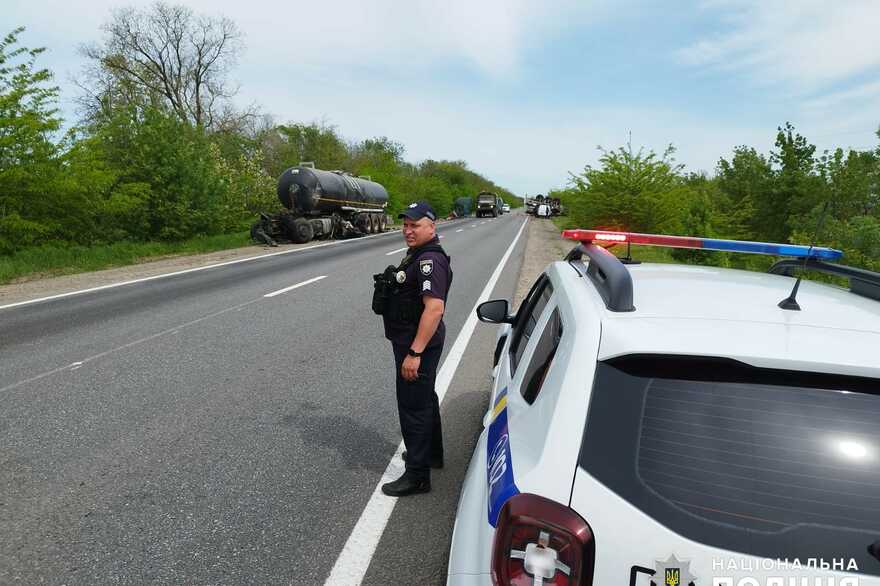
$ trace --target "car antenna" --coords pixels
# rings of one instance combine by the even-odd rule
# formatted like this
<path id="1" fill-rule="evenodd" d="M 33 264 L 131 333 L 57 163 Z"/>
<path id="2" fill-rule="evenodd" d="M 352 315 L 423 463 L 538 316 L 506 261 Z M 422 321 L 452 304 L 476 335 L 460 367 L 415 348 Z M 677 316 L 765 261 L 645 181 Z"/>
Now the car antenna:
<path id="1" fill-rule="evenodd" d="M 620 258 L 621 262 L 626 265 L 631 265 L 641 264 L 641 261 L 635 260 L 632 258 L 631 251 L 631 243 L 627 239 L 626 245 L 627 249 L 626 250 L 626 255 Z"/>
<path id="2" fill-rule="evenodd" d="M 808 252 L 804 257 L 802 270 L 797 279 L 789 296 L 778 303 L 778 307 L 785 310 L 801 311 L 801 307 L 796 300 L 796 296 L 798 292 L 802 277 L 806 270 L 807 263 L 810 257 L 810 253 L 815 245 L 817 240 L 829 206 L 829 201 L 826 201 L 824 205 L 817 224 L 816 230 L 814 234 L 813 241 L 810 245 Z"/>

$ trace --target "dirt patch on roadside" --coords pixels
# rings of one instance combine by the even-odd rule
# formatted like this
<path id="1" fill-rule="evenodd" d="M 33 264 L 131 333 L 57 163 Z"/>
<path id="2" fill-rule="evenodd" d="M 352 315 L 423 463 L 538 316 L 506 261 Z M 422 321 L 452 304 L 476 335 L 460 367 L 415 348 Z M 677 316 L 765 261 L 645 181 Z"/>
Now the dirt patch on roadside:
<path id="1" fill-rule="evenodd" d="M 561 232 L 551 220 L 530 217 L 526 231 L 527 238 L 525 251 L 513 304 L 513 308 L 518 308 L 522 300 L 540 274 L 548 264 L 561 260 L 574 246 L 570 241 L 564 240 L 561 236 Z"/>

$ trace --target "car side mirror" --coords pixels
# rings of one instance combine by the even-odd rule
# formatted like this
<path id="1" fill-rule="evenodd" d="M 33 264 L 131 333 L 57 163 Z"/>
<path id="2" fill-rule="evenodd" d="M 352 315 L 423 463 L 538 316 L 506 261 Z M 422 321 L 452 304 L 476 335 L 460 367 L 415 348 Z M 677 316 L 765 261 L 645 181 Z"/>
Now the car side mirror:
<path id="1" fill-rule="evenodd" d="M 514 320 L 514 316 L 508 315 L 509 305 L 507 300 L 501 299 L 499 300 L 492 300 L 482 303 L 477 307 L 476 312 L 479 320 L 483 322 L 499 324 L 504 323 L 512 324 Z"/>

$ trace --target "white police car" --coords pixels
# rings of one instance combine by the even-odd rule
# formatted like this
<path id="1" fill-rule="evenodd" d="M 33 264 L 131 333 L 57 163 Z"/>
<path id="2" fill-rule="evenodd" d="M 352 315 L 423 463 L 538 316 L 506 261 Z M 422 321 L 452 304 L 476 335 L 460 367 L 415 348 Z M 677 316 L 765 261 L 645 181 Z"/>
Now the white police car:
<path id="1" fill-rule="evenodd" d="M 449 558 L 448 584 L 654 586 L 830 586 L 880 586 L 880 274 L 835 264 L 840 252 L 825 248 L 577 230 L 563 234 L 582 243 L 563 261 L 549 265 L 513 316 L 504 300 L 488 301 L 477 310 L 481 320 L 500 324 L 490 407 L 462 489 Z M 683 265 L 623 264 L 596 242 L 624 242 L 772 254 L 801 257 L 777 262 L 770 274 Z M 799 267 L 849 278 L 850 289 L 806 281 L 791 296 L 795 280 L 788 275 Z"/>

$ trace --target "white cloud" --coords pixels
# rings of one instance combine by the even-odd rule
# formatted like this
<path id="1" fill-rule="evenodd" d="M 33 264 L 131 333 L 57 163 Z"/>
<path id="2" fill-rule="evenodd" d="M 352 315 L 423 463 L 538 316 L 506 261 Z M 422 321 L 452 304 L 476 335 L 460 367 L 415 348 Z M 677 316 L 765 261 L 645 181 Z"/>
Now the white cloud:
<path id="1" fill-rule="evenodd" d="M 645 145 L 661 153 L 669 141 L 680 147 L 676 157 L 690 169 L 712 171 L 720 156 L 729 156 L 734 145 L 749 144 L 765 152 L 771 148 L 775 129 L 755 119 L 725 119 L 688 113 L 687 109 L 643 96 L 632 109 L 590 100 L 590 107 L 559 106 L 553 95 L 567 91 L 563 78 L 527 100 L 507 98 L 504 88 L 528 85 L 519 83 L 528 55 L 562 33 L 574 30 L 591 35 L 590 25 L 620 9 L 607 0 L 598 0 L 584 6 L 572 0 L 547 5 L 525 0 L 490 0 L 484 3 L 377 0 L 373 3 L 332 1 L 282 4 L 225 0 L 187 0 L 196 13 L 223 14 L 234 20 L 245 34 L 246 51 L 233 75 L 241 84 L 238 104 L 256 103 L 279 121 L 327 120 L 352 140 L 384 135 L 407 146 L 407 159 L 464 159 L 475 170 L 512 190 L 534 193 L 565 185 L 569 173 L 598 160 L 597 144 L 613 149 L 625 143 L 631 129 L 634 146 Z M 719 36 L 700 39 L 679 55 L 693 66 L 748 68 L 770 80 L 777 69 L 796 74 L 813 53 L 795 58 L 795 48 L 778 49 L 793 39 L 800 48 L 815 36 L 813 19 L 819 5 L 811 0 L 795 16 L 748 0 L 717 0 L 703 5 L 706 12 L 718 15 L 730 30 Z M 149 1 L 98 0 L 74 2 L 14 0 L 3 16 L 30 27 L 22 41 L 29 46 L 47 45 L 50 49 L 43 64 L 56 71 L 66 99 L 75 93 L 63 80 L 82 65 L 73 51 L 79 43 L 100 38 L 99 27 L 115 5 L 149 5 Z M 792 119 L 809 138 L 863 128 L 865 133 L 849 136 L 857 145 L 874 143 L 872 112 L 859 103 L 878 103 L 871 86 L 814 99 L 813 108 L 801 109 L 799 100 L 791 102 Z M 809 75 L 797 73 L 798 84 L 816 83 L 829 75 L 819 68 Z M 845 115 L 827 116 L 831 100 L 851 106 Z M 858 54 L 859 60 L 880 58 L 877 50 Z"/>
<path id="2" fill-rule="evenodd" d="M 875 103 L 880 103 L 880 81 L 871 81 L 853 87 L 844 91 L 834 92 L 809 100 L 803 104 L 806 111 L 824 111 L 831 108 L 846 107 L 851 107 L 867 101 Z"/>
<path id="3" fill-rule="evenodd" d="M 708 13 L 717 13 L 728 30 L 719 34 L 701 39 L 679 51 L 678 56 L 684 64 L 747 71 L 761 81 L 793 83 L 802 91 L 813 90 L 880 66 L 880 36 L 877 32 L 877 25 L 880 20 L 880 4 L 874 0 L 842 0 L 831 3 L 820 0 L 728 0 L 704 3 L 703 10 Z"/>
<path id="4" fill-rule="evenodd" d="M 362 2 L 349 0 L 303 0 L 292 2 L 213 0 L 166 0 L 191 7 L 195 12 L 212 15 L 221 14 L 234 20 L 245 33 L 249 57 L 333 66 L 392 67 L 416 69 L 443 62 L 468 62 L 480 73 L 501 77 L 513 75 L 524 51 L 529 45 L 555 31 L 584 22 L 608 8 L 609 0 L 596 0 L 587 4 L 571 0 L 556 2 L 550 11 L 541 3 L 525 0 L 443 1 L 423 0 Z M 100 38 L 99 27 L 109 16 L 112 9 L 121 6 L 148 6 L 153 0 L 35 1 L 12 0 L 12 6 L 4 6 L 4 21 L 34 27 L 55 46 L 66 52 L 84 40 Z"/>
<path id="5" fill-rule="evenodd" d="M 765 151 L 772 146 L 773 128 L 755 128 L 742 122 L 707 119 L 664 107 L 621 108 L 616 106 L 543 109 L 525 105 L 499 104 L 489 99 L 481 100 L 468 95 L 468 89 L 459 87 L 444 93 L 425 94 L 418 88 L 392 88 L 377 86 L 361 88 L 355 105 L 332 81 L 322 88 L 305 88 L 291 94 L 265 87 L 260 97 L 270 112 L 297 112 L 296 121 L 323 120 L 336 125 L 350 140 L 385 135 L 405 144 L 407 160 L 442 159 L 464 159 L 474 169 L 501 185 L 518 192 L 539 193 L 554 187 L 564 187 L 570 172 L 580 173 L 586 163 L 596 163 L 599 156 L 597 144 L 612 149 L 625 144 L 631 130 L 634 148 L 643 145 L 661 153 L 670 141 L 678 147 L 677 160 L 687 165 L 688 170 L 713 172 L 719 156 L 729 156 L 734 145 L 749 144 Z"/>

